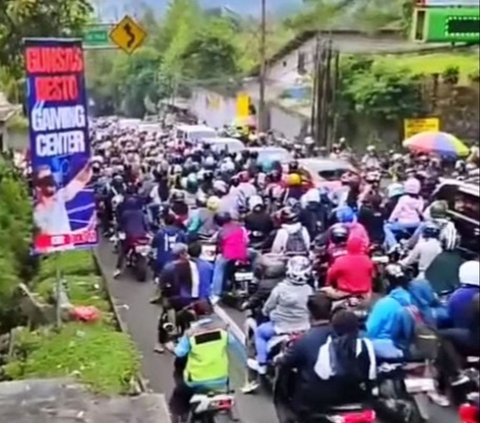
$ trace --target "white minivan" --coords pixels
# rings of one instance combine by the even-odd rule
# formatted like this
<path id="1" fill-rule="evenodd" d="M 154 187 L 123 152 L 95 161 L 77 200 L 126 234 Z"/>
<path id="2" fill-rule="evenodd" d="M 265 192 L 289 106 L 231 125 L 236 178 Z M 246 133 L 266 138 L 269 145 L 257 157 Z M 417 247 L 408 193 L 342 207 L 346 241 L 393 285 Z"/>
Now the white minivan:
<path id="1" fill-rule="evenodd" d="M 177 125 L 175 132 L 175 136 L 178 141 L 188 141 L 192 143 L 197 143 L 206 138 L 216 138 L 218 135 L 214 129 L 204 125 Z"/>

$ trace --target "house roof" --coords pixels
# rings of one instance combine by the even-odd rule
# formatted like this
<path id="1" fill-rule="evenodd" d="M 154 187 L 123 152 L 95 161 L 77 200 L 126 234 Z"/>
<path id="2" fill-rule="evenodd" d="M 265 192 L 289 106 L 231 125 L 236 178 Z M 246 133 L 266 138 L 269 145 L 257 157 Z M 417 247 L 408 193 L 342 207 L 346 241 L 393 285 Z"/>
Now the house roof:
<path id="1" fill-rule="evenodd" d="M 341 29 L 316 31 L 312 30 L 305 31 L 299 34 L 274 53 L 267 61 L 267 67 L 276 63 L 286 56 L 317 36 L 324 40 L 332 39 L 334 47 L 338 49 L 340 53 L 351 54 L 398 54 L 410 52 L 433 51 L 446 48 L 452 48 L 449 44 L 442 43 L 428 44 L 421 44 L 407 40 L 403 36 L 402 32 L 397 27 L 385 27 L 373 34 L 358 30 L 347 30 Z M 254 77 L 259 75 L 260 71 L 260 65 L 256 65 L 249 73 L 248 77 Z M 354 41 L 358 38 L 358 42 Z"/>

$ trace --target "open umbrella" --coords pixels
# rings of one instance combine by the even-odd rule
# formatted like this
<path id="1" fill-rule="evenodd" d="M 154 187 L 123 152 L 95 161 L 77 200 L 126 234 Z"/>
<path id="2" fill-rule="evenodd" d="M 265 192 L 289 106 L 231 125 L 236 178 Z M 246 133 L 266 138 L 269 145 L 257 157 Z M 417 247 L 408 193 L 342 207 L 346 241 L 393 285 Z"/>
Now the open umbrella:
<path id="1" fill-rule="evenodd" d="M 469 148 L 453 135 L 443 132 L 431 131 L 433 132 L 423 132 L 415 135 L 403 141 L 403 146 L 413 151 L 423 153 L 435 153 L 444 156 L 467 156 L 469 153 Z"/>

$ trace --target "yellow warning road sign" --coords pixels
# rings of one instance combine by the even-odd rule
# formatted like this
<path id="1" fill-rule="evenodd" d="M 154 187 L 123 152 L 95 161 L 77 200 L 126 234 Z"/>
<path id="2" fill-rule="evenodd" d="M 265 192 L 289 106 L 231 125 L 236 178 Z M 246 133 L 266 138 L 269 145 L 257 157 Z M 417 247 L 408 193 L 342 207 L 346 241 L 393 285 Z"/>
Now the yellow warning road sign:
<path id="1" fill-rule="evenodd" d="M 113 43 L 114 43 L 128 54 L 132 53 L 142 45 L 147 36 L 147 32 L 136 22 L 129 16 L 127 15 L 112 29 L 109 35 Z"/>

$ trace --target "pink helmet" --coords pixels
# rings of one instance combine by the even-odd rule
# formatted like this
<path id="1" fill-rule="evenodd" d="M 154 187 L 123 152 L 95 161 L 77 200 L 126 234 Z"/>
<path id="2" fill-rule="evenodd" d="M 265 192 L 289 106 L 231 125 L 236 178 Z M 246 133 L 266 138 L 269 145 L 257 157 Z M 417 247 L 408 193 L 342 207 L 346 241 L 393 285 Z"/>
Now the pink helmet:
<path id="1" fill-rule="evenodd" d="M 419 194 L 419 193 L 421 189 L 421 184 L 419 180 L 415 178 L 408 178 L 404 183 L 404 192 L 407 194 L 411 194 L 415 195 Z"/>

